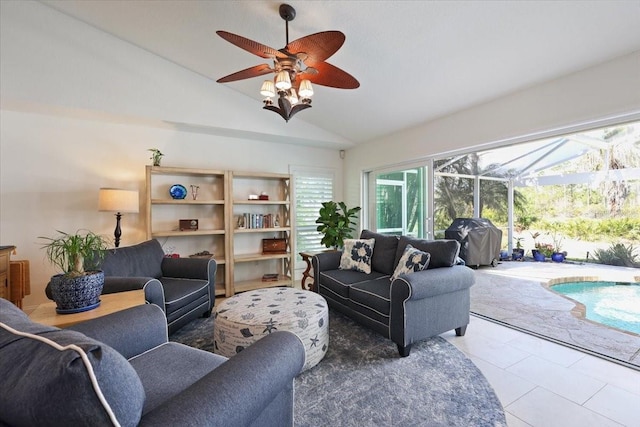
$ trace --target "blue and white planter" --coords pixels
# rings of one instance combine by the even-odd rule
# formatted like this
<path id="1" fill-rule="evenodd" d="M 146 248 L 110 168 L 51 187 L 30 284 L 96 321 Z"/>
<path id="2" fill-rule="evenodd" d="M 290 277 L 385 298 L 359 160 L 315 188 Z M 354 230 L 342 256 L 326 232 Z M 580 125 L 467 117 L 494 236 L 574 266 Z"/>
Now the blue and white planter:
<path id="1" fill-rule="evenodd" d="M 56 311 L 60 314 L 66 314 L 75 313 L 92 310 L 100 305 L 100 296 L 102 292 L 104 284 L 104 275 L 103 271 L 96 271 L 77 277 L 70 277 L 60 274 L 52 276 L 50 286 L 52 298 L 56 303 Z"/>

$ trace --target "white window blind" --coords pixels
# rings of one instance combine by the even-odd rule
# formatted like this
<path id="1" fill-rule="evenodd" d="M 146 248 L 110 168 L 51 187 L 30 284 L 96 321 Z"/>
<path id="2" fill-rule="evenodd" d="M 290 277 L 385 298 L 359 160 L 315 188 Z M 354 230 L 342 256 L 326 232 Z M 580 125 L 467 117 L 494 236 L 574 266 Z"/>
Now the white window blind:
<path id="1" fill-rule="evenodd" d="M 328 201 L 333 200 L 333 188 L 334 174 L 328 171 L 298 170 L 294 172 L 294 186 L 296 207 L 295 211 L 296 219 L 296 246 L 297 252 L 314 251 L 318 251 L 326 249 L 320 242 L 322 237 L 316 230 L 318 224 L 314 223 L 318 217 L 320 208 L 322 203 Z M 297 254 L 298 260 L 302 259 Z"/>

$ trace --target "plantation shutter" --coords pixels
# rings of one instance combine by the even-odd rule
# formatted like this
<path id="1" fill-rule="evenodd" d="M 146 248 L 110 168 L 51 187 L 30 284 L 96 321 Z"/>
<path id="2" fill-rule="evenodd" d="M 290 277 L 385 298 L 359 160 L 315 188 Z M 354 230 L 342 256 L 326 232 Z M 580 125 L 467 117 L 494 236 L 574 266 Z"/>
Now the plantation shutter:
<path id="1" fill-rule="evenodd" d="M 326 249 L 320 242 L 322 237 L 320 233 L 316 231 L 317 225 L 315 222 L 319 215 L 319 210 L 322 203 L 333 199 L 333 185 L 334 177 L 333 173 L 325 171 L 308 171 L 300 170 L 294 175 L 294 179 L 296 208 L 295 212 L 296 218 L 296 248 L 298 252 L 312 251 L 320 251 Z M 301 260 L 298 254 L 296 259 Z"/>

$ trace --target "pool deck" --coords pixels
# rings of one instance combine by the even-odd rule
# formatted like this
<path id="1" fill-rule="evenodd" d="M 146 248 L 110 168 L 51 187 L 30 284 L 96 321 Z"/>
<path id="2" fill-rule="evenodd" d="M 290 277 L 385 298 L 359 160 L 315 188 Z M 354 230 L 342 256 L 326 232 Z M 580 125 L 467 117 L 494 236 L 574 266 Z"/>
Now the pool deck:
<path id="1" fill-rule="evenodd" d="M 548 262 L 505 262 L 499 263 L 497 267 L 481 266 L 476 270 L 476 283 L 471 289 L 471 312 L 476 315 L 612 361 L 635 369 L 640 370 L 640 335 L 623 331 L 585 319 L 583 306 L 550 290 L 548 285 L 570 281 L 607 281 L 640 282 L 640 269 L 590 264 L 556 263 Z"/>

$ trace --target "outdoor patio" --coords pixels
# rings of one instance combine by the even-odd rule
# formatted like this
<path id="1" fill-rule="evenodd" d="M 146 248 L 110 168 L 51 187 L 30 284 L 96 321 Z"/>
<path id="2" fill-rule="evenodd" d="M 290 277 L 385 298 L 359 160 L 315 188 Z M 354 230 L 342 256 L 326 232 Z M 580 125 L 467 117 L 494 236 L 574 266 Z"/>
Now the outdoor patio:
<path id="1" fill-rule="evenodd" d="M 581 315 L 581 308 L 568 299 L 549 290 L 547 285 L 567 281 L 607 281 L 640 282 L 640 269 L 617 267 L 595 264 L 554 263 L 550 262 L 523 262 L 500 262 L 497 267 L 481 267 L 476 270 L 476 283 L 471 289 L 471 312 L 475 315 L 606 359 L 640 371 L 640 335 L 629 332 L 625 332 L 585 319 Z"/>

